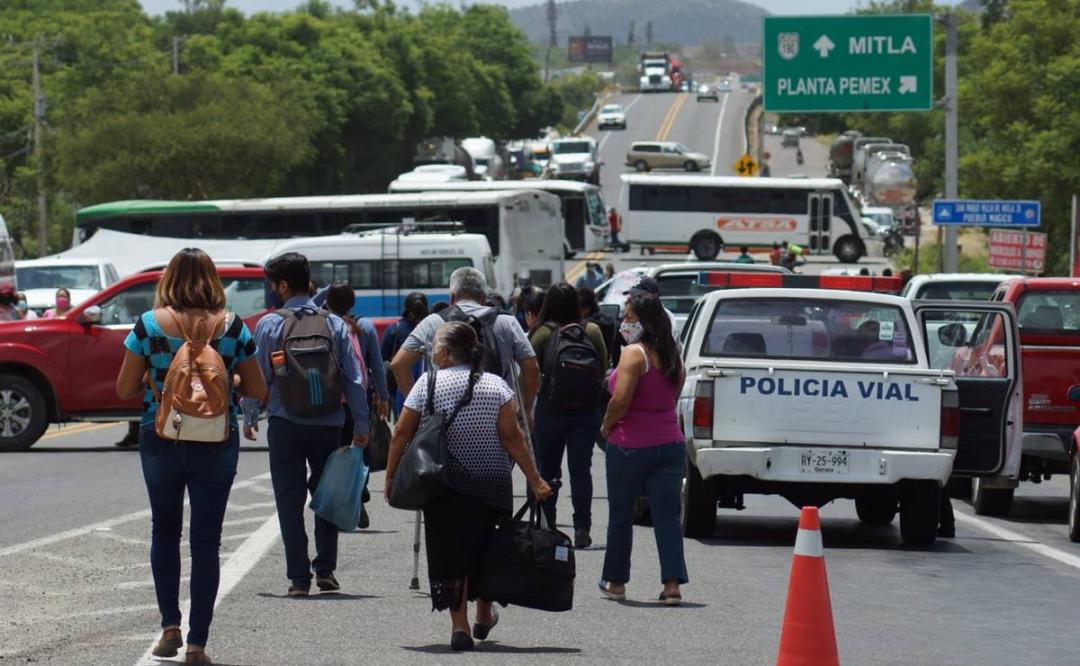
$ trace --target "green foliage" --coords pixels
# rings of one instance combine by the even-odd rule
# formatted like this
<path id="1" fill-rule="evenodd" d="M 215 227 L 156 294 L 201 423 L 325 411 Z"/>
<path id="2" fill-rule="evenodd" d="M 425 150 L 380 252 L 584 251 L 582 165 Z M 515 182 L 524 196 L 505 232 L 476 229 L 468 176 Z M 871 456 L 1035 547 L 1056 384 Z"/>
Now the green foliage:
<path id="1" fill-rule="evenodd" d="M 936 273 L 942 270 L 942 246 L 936 242 L 920 244 L 918 267 L 915 267 L 914 244 L 910 243 L 895 257 L 894 262 L 898 269 L 912 268 L 914 274 Z M 993 272 L 988 267 L 988 257 L 984 254 L 980 255 L 958 254 L 958 271 L 964 273 L 980 273 Z"/>
<path id="2" fill-rule="evenodd" d="M 603 87 L 595 72 L 585 71 L 579 74 L 567 75 L 553 81 L 552 86 L 561 99 L 564 105 L 564 110 L 559 125 L 560 129 L 564 131 L 572 130 L 578 123 L 577 113 L 582 110 L 587 110 L 593 106 L 598 92 Z"/>
<path id="3" fill-rule="evenodd" d="M 47 122 L 45 146 L 50 216 L 50 249 L 57 250 L 68 244 L 74 208 L 113 199 L 148 197 L 207 198 L 385 191 L 386 182 L 409 167 L 415 143 L 427 135 L 488 136 L 497 139 L 532 137 L 565 116 L 560 86 L 544 86 L 526 40 L 501 7 L 480 5 L 455 9 L 445 5 L 425 7 L 415 15 L 399 12 L 390 1 L 361 0 L 349 11 L 324 0 L 298 0 L 296 12 L 245 15 L 220 0 L 182 0 L 177 11 L 152 19 L 142 13 L 138 0 L 4 0 L 0 18 L 0 192 L 0 208 L 24 252 L 36 250 L 37 159 L 30 156 L 28 137 L 32 119 L 30 65 L 34 39 L 40 39 Z M 174 43 L 179 43 L 179 77 L 171 74 Z"/>

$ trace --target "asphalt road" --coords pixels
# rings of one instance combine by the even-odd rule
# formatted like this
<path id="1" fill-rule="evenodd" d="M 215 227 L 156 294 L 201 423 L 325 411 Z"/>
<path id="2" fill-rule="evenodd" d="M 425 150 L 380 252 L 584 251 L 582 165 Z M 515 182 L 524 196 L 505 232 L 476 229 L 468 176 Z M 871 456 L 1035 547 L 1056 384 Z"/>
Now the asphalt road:
<path id="1" fill-rule="evenodd" d="M 1021 489 L 1011 519 L 974 518 L 968 505 L 957 501 L 958 535 L 924 551 L 901 546 L 897 529 L 861 527 L 849 501 L 834 502 L 822 510 L 826 560 L 841 661 L 850 664 L 1075 664 L 1080 638 L 1071 628 L 1080 617 L 1075 600 L 1080 578 L 1080 547 L 1066 540 L 1066 485 L 1061 479 Z M 150 524 L 137 452 L 112 447 L 123 427 L 64 430 L 27 452 L 0 457 L 0 659 L 3 663 L 140 664 L 156 635 L 158 620 L 148 562 Z M 651 528 L 635 527 L 634 569 L 627 603 L 607 602 L 594 590 L 602 565 L 607 517 L 602 452 L 595 451 L 594 548 L 579 553 L 575 610 L 560 615 L 508 607 L 490 641 L 461 662 L 501 664 L 572 658 L 576 663 L 684 663 L 763 664 L 775 661 L 797 521 L 797 510 L 778 498 L 748 497 L 745 512 L 721 511 L 715 538 L 685 541 L 690 579 L 682 608 L 659 608 L 653 600 L 661 589 Z M 344 593 L 298 600 L 285 598 L 287 584 L 263 448 L 245 447 L 228 511 L 222 549 L 222 591 L 208 649 L 220 664 L 436 664 L 450 661 L 448 616 L 431 613 L 426 591 L 409 591 L 413 514 L 390 509 L 377 497 L 372 505 L 372 529 L 342 536 L 339 571 Z M 570 516 L 569 497 L 560 500 L 560 516 Z M 374 475 L 373 488 L 381 488 L 382 474 Z"/>

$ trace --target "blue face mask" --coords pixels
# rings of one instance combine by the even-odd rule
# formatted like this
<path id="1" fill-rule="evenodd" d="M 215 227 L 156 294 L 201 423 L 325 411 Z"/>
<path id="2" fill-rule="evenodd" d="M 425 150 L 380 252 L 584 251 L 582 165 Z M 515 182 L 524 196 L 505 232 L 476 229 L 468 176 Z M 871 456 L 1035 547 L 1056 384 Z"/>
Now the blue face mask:
<path id="1" fill-rule="evenodd" d="M 284 307 L 285 303 L 272 283 L 268 283 L 267 288 L 267 301 L 274 309 L 279 309 Z"/>

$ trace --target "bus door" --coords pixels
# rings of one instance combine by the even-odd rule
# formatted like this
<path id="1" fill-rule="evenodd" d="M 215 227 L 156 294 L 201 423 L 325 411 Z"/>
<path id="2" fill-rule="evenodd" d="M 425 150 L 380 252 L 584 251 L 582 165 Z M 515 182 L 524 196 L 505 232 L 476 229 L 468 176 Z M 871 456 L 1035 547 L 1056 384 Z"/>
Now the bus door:
<path id="1" fill-rule="evenodd" d="M 579 252 L 586 250 L 586 229 L 589 212 L 586 206 L 585 197 L 574 194 L 566 194 L 562 199 L 562 210 L 565 223 L 566 238 L 572 251 Z"/>
<path id="2" fill-rule="evenodd" d="M 399 312 L 401 299 L 400 294 L 401 274 L 400 249 L 400 233 L 380 233 L 379 275 L 380 281 L 380 312 L 374 316 L 392 316 Z"/>
<path id="3" fill-rule="evenodd" d="M 811 253 L 816 254 L 828 253 L 830 249 L 830 225 L 833 208 L 832 193 L 815 193 L 809 193 L 809 220 L 808 245 Z"/>

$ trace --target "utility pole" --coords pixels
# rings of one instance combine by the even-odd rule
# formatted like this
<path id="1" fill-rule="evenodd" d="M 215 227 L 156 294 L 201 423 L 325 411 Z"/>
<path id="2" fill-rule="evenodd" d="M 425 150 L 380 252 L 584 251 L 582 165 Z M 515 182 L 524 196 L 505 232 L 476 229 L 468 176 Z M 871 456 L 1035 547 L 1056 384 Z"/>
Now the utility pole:
<path id="1" fill-rule="evenodd" d="M 40 40 L 35 39 L 33 50 L 32 83 L 34 133 L 34 153 L 37 163 L 38 225 L 37 232 L 37 251 L 40 257 L 47 254 L 47 202 L 45 170 L 45 157 L 43 149 L 44 111 L 44 100 L 42 95 L 40 71 Z"/>
<path id="2" fill-rule="evenodd" d="M 558 46 L 557 35 L 557 19 L 558 13 L 555 0 L 547 0 L 546 16 L 549 28 L 549 43 L 545 59 L 544 82 L 548 82 L 550 75 L 550 63 L 552 50 Z"/>
<path id="3" fill-rule="evenodd" d="M 945 153 L 945 199 L 956 199 L 958 195 L 958 102 L 957 79 L 957 15 L 950 11 L 944 18 L 946 30 L 945 53 L 945 123 L 944 127 Z M 956 272 L 958 268 L 957 243 L 957 228 L 952 225 L 946 225 L 944 232 L 944 248 L 942 248 L 943 268 L 944 272 Z"/>
<path id="4" fill-rule="evenodd" d="M 180 36 L 173 36 L 172 41 L 172 71 L 174 75 L 179 75 L 179 54 Z"/>

